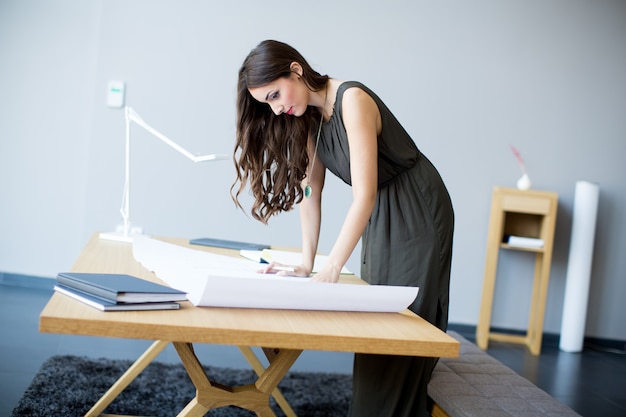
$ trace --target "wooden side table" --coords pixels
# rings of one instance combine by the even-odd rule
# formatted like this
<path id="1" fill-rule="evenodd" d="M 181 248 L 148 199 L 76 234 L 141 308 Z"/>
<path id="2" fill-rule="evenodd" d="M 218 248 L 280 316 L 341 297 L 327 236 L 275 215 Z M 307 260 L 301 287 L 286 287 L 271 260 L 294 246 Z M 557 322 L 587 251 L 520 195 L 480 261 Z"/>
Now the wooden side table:
<path id="1" fill-rule="evenodd" d="M 482 349 L 486 349 L 490 340 L 524 344 L 528 346 L 532 354 L 539 356 L 541 349 L 544 315 L 551 263 L 558 198 L 557 193 L 544 191 L 524 190 L 500 187 L 494 187 L 491 206 L 482 298 L 479 320 L 476 331 L 477 345 Z M 525 335 L 492 332 L 490 328 L 498 258 L 500 249 L 528 251 L 536 253 L 532 294 L 528 326 Z M 513 242 L 516 238 L 519 242 Z"/>

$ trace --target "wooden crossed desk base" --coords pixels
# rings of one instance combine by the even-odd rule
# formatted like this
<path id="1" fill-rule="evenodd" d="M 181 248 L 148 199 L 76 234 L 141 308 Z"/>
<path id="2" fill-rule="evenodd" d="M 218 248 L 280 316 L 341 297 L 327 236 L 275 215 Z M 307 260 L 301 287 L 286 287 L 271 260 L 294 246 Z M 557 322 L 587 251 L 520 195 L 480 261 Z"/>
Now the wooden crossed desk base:
<path id="1" fill-rule="evenodd" d="M 250 347 L 239 347 L 258 377 L 254 384 L 237 387 L 225 386 L 210 380 L 196 356 L 190 343 L 184 343 L 172 342 L 181 360 L 197 391 L 196 397 L 177 415 L 182 416 L 203 416 L 211 409 L 231 405 L 255 411 L 257 416 L 264 417 L 268 416 L 275 417 L 275 414 L 269 406 L 269 396 L 272 395 L 279 406 L 287 417 L 296 417 L 295 413 L 287 401 L 277 387 L 279 383 L 302 352 L 301 350 L 284 350 L 276 352 L 266 352 L 271 365 L 266 369 Z M 84 416 L 91 417 L 101 416 L 103 412 L 138 375 L 163 351 L 170 342 L 164 341 L 155 341 L 111 387 Z"/>
<path id="2" fill-rule="evenodd" d="M 122 392 L 169 343 L 173 344 L 196 389 L 196 397 L 180 412 L 179 416 L 202 416 L 212 408 L 234 405 L 251 410 L 261 417 L 276 416 L 269 405 L 270 395 L 274 396 L 278 404 L 289 417 L 296 415 L 277 389 L 278 384 L 299 356 L 303 350 L 313 350 L 435 357 L 456 357 L 459 353 L 459 342 L 408 310 L 398 314 L 374 313 L 196 307 L 187 302 L 181 303 L 181 309 L 176 311 L 146 311 L 102 312 L 61 294 L 54 294 L 40 315 L 40 332 L 139 339 L 156 341 L 120 378 L 86 415 L 97 416 Z M 193 350 L 192 343 L 203 343 L 238 346 L 259 377 L 253 384 L 235 387 L 228 387 L 212 382 L 206 374 Z M 76 272 L 121 273 L 134 275 L 151 281 L 160 282 L 158 278 L 134 260 L 131 246 L 126 243 L 99 240 L 95 233 L 71 269 Z M 170 243 L 239 257 L 238 251 L 188 245 L 187 239 L 167 239 Z M 270 363 L 266 369 L 248 346 L 275 347 L 279 350 L 264 351 Z M 343 276 L 341 282 L 364 283 L 357 278 Z"/>

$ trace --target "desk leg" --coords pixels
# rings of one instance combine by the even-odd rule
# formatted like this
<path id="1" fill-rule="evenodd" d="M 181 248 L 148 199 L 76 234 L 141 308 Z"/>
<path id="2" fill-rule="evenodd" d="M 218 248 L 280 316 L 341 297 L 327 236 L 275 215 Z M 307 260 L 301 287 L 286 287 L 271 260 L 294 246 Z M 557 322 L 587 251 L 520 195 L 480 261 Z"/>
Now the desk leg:
<path id="1" fill-rule="evenodd" d="M 155 341 L 131 366 L 111 387 L 86 414 L 85 417 L 99 416 L 106 408 L 148 365 L 151 362 L 157 357 L 169 343 L 168 341 Z"/>
<path id="2" fill-rule="evenodd" d="M 266 369 L 255 354 L 250 347 L 244 346 L 238 346 L 244 356 L 247 360 L 258 376 L 261 376 Z M 279 406 L 287 417 L 297 417 L 294 411 L 289 404 L 278 388 L 277 388 L 272 391 L 272 395 Z M 270 361 L 276 356 L 273 353 L 272 357 L 266 355 Z"/>
<path id="3" fill-rule="evenodd" d="M 199 417 L 203 416 L 211 409 L 231 405 L 254 411 L 258 417 L 275 417 L 275 414 L 269 405 L 270 394 L 275 390 L 278 384 L 302 352 L 301 350 L 281 350 L 266 369 L 260 375 L 255 383 L 236 387 L 229 387 L 210 381 L 194 352 L 191 343 L 173 342 L 175 347 L 196 389 L 196 396 L 178 416 Z"/>

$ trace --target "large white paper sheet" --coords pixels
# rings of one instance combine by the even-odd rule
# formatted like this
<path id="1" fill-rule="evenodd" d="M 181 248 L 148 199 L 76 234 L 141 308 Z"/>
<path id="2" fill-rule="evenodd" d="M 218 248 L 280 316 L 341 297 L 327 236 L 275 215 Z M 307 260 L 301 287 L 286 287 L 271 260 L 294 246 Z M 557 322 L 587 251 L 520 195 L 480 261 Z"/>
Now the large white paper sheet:
<path id="1" fill-rule="evenodd" d="M 400 312 L 407 308 L 417 297 L 418 287 L 383 286 L 319 283 L 311 283 L 309 278 L 285 277 L 256 273 L 259 265 L 242 258 L 236 258 L 187 248 L 143 236 L 133 238 L 133 257 L 147 269 L 152 271 L 170 286 L 187 292 L 189 300 L 197 306 L 310 310 L 352 311 L 369 312 Z"/>

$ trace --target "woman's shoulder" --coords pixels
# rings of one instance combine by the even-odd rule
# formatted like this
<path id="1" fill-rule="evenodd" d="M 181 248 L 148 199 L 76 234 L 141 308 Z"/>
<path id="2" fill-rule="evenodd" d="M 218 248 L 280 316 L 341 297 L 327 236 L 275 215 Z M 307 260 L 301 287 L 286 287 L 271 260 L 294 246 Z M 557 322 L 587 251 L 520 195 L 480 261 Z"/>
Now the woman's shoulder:
<path id="1" fill-rule="evenodd" d="M 371 104 L 377 106 L 377 96 L 370 89 L 360 82 L 356 81 L 342 81 L 339 85 L 336 96 L 336 103 L 340 103 L 340 107 L 344 107 L 343 104 L 349 103 L 353 105 L 365 104 L 367 105 Z"/>
<path id="2" fill-rule="evenodd" d="M 337 95 L 339 96 L 342 95 L 348 90 L 355 88 L 366 92 L 369 94 L 372 92 L 364 84 L 358 81 L 338 81 Z"/>
<path id="3" fill-rule="evenodd" d="M 376 96 L 370 89 L 360 82 L 356 81 L 343 81 L 333 80 L 335 83 L 336 94 L 335 95 L 335 103 L 338 104 L 342 103 L 344 99 L 351 100 L 357 100 L 362 99 L 366 97 L 370 97 L 375 100 Z"/>

